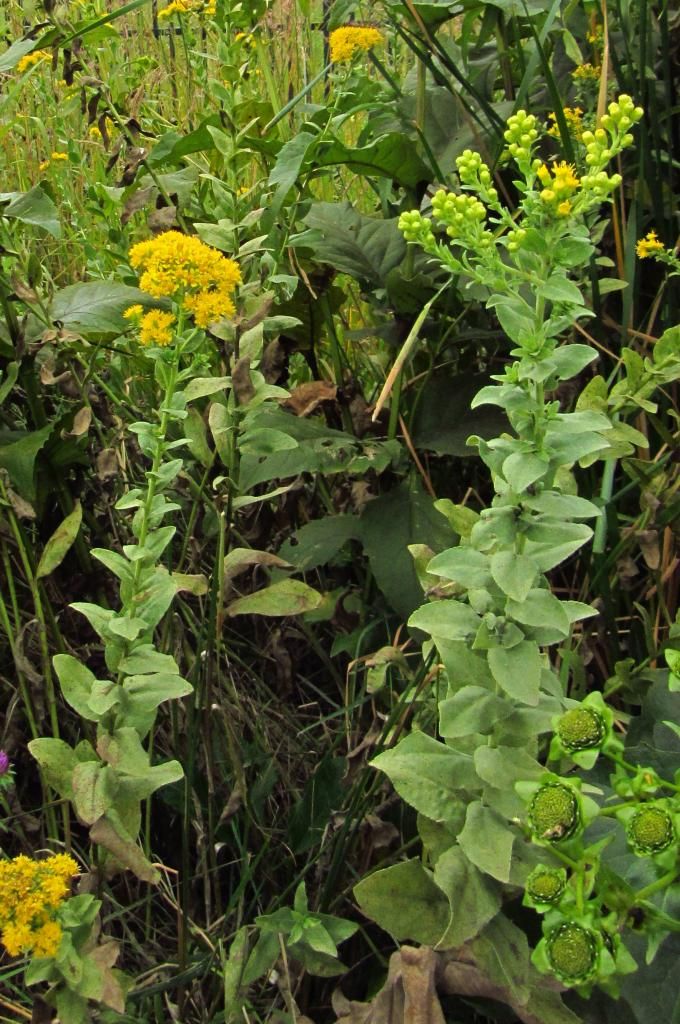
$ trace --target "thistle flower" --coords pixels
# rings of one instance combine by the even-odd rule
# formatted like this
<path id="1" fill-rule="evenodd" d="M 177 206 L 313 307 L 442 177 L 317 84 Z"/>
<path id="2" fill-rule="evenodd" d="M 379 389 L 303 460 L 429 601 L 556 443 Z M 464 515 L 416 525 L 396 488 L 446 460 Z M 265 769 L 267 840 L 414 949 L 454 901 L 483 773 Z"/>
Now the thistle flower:
<path id="1" fill-rule="evenodd" d="M 329 39 L 330 57 L 331 62 L 336 63 L 351 61 L 357 54 L 367 52 L 382 43 L 384 38 L 381 32 L 374 27 L 349 25 L 337 29 L 330 33 Z"/>

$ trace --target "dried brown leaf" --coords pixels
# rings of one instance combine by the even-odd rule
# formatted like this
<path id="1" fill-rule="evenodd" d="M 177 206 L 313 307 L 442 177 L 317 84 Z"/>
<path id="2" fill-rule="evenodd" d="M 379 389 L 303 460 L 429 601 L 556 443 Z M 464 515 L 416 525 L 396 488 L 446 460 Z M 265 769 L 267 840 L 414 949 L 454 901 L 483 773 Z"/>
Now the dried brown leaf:
<path id="1" fill-rule="evenodd" d="M 303 384 L 293 390 L 288 398 L 282 403 L 284 407 L 299 417 L 309 416 L 322 402 L 335 400 L 337 393 L 337 387 L 324 381 L 312 381 Z"/>

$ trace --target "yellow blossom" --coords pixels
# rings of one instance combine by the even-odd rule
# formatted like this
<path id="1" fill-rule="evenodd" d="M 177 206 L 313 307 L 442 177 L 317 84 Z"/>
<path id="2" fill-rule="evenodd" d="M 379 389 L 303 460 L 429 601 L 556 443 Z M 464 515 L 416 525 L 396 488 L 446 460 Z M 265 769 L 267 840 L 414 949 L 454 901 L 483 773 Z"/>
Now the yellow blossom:
<path id="1" fill-rule="evenodd" d="M 557 210 L 558 216 L 565 217 L 569 215 L 572 209 L 572 204 L 568 199 L 558 204 Z"/>
<path id="2" fill-rule="evenodd" d="M 101 130 L 99 128 L 96 124 L 92 124 L 88 130 L 88 134 L 94 139 L 100 139 L 102 136 Z"/>
<path id="3" fill-rule="evenodd" d="M 188 13 L 193 8 L 189 0 L 172 0 L 172 2 L 158 12 L 157 17 L 159 21 L 170 18 L 175 14 L 179 15 Z"/>
<path id="4" fill-rule="evenodd" d="M 47 161 L 42 161 L 39 165 L 39 172 L 43 172 L 49 168 L 50 164 L 50 160 L 45 160 Z"/>
<path id="5" fill-rule="evenodd" d="M 583 125 L 582 121 L 583 115 L 583 110 L 579 107 L 572 108 L 564 107 L 563 113 L 569 132 L 575 139 L 580 140 L 583 133 Z M 553 112 L 549 114 L 549 118 L 552 123 L 548 130 L 548 134 L 555 137 L 559 137 L 560 133 L 556 114 Z"/>
<path id="6" fill-rule="evenodd" d="M 33 860 L 23 855 L 10 860 L 0 861 L 0 926 L 1 940 L 10 955 L 15 956 L 25 953 L 32 953 L 38 956 L 55 956 L 61 942 L 62 930 L 53 915 L 63 901 L 68 896 L 70 879 L 78 872 L 77 863 L 67 854 L 57 854 L 43 860 Z"/>
<path id="7" fill-rule="evenodd" d="M 585 63 L 577 66 L 571 73 L 573 78 L 577 80 L 590 81 L 595 81 L 599 79 L 601 74 L 601 66 L 599 65 L 594 66 L 590 63 Z"/>
<path id="8" fill-rule="evenodd" d="M 140 320 L 144 312 L 143 306 L 140 304 L 134 304 L 123 311 L 123 317 L 129 320 L 136 321 Z"/>
<path id="9" fill-rule="evenodd" d="M 22 74 L 30 68 L 39 63 L 46 61 L 51 61 L 52 57 L 48 50 L 35 50 L 21 57 L 16 66 L 18 73 Z"/>
<path id="10" fill-rule="evenodd" d="M 655 252 L 661 251 L 664 247 L 662 242 L 658 238 L 656 233 L 653 229 L 645 237 L 637 242 L 636 251 L 638 258 L 643 259 L 650 257 Z"/>
<path id="11" fill-rule="evenodd" d="M 350 61 L 356 54 L 368 51 L 383 42 L 383 34 L 374 27 L 349 25 L 337 29 L 330 33 L 329 41 L 330 51 L 330 59 L 334 63 Z"/>
<path id="12" fill-rule="evenodd" d="M 233 315 L 234 307 L 231 297 L 242 278 L 237 263 L 195 237 L 175 231 L 170 231 L 131 247 L 129 255 L 131 265 L 141 272 L 140 287 L 154 298 L 169 297 L 180 303 L 194 316 L 198 325 L 203 327 L 221 317 Z"/>
<path id="13" fill-rule="evenodd" d="M 171 344 L 173 337 L 172 328 L 175 322 L 174 314 L 161 310 L 150 310 L 140 320 L 140 344 L 148 346 L 154 345 L 163 347 Z"/>
<path id="14" fill-rule="evenodd" d="M 225 317 L 233 316 L 235 308 L 229 293 L 217 291 L 204 291 L 186 296 L 185 307 L 194 317 L 196 325 L 202 328 L 206 328 L 211 324 Z"/>
<path id="15" fill-rule="evenodd" d="M 55 161 L 68 161 L 68 154 L 64 152 L 56 151 L 52 151 L 50 160 Z"/>

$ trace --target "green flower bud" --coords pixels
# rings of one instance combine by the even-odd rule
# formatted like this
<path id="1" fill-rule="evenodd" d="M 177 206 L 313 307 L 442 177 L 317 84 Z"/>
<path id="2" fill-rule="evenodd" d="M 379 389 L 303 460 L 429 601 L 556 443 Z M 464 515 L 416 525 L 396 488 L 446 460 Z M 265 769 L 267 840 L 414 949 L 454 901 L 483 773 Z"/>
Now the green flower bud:
<path id="1" fill-rule="evenodd" d="M 572 835 L 580 824 L 580 815 L 578 798 L 576 792 L 566 784 L 556 782 L 544 784 L 535 792 L 529 807 L 529 820 L 531 828 L 536 838 L 553 842 L 558 842 Z"/>
<path id="2" fill-rule="evenodd" d="M 567 922 L 554 929 L 547 939 L 547 956 L 551 967 L 555 974 L 567 984 L 577 984 L 586 980 L 596 972 L 598 964 L 598 936 L 593 930 L 572 922 Z"/>
<path id="3" fill-rule="evenodd" d="M 629 841 L 638 855 L 651 855 L 665 850 L 674 842 L 675 832 L 671 815 L 664 809 L 655 805 L 647 805 L 638 809 L 629 821 L 627 832 Z"/>
<path id="4" fill-rule="evenodd" d="M 605 736 L 606 730 L 605 722 L 600 714 L 591 707 L 580 706 L 565 713 L 557 722 L 556 731 L 563 746 L 568 751 L 575 751 L 594 748 L 600 745 Z"/>
<path id="5" fill-rule="evenodd" d="M 558 904 L 566 890 L 566 872 L 562 869 L 556 869 L 543 865 L 538 865 L 528 876 L 525 886 L 526 895 L 532 903 L 545 906 Z"/>

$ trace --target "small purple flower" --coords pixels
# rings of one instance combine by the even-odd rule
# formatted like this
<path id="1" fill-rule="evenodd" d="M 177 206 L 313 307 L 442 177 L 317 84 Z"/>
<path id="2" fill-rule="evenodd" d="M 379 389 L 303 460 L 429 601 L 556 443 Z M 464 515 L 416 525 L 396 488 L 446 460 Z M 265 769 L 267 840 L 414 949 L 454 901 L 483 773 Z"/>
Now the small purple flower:
<path id="1" fill-rule="evenodd" d="M 10 764 L 9 757 L 5 751 L 0 750 L 0 776 L 4 775 L 8 772 Z"/>

